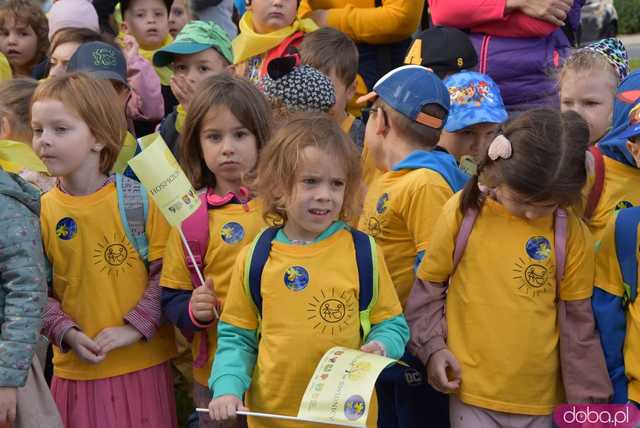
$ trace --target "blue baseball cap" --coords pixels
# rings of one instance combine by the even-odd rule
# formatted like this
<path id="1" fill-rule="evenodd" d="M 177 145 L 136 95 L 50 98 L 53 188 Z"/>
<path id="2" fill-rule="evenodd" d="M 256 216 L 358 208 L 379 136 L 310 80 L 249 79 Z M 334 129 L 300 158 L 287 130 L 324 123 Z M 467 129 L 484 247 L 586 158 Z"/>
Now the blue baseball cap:
<path id="1" fill-rule="evenodd" d="M 442 119 L 423 113 L 422 109 L 429 104 L 435 104 L 441 106 L 445 111 L 449 112 L 450 103 L 447 89 L 440 78 L 428 68 L 417 65 L 405 65 L 389 72 L 381 78 L 374 86 L 373 91 L 357 100 L 359 104 L 374 100 L 379 97 L 392 108 L 412 120 L 426 126 L 437 129 L 441 129 L 446 121 L 446 116 Z"/>
<path id="2" fill-rule="evenodd" d="M 640 103 L 637 103 L 635 107 L 633 107 L 629 114 L 629 127 L 624 130 L 620 135 L 619 138 L 628 139 L 640 136 Z"/>
<path id="3" fill-rule="evenodd" d="M 471 126 L 482 123 L 491 123 L 500 124 L 507 120 L 508 116 L 497 84 L 488 76 L 480 73 L 467 71 L 454 74 L 448 77 L 444 82 L 450 95 L 450 113 L 444 129 L 449 132 L 456 132 Z"/>

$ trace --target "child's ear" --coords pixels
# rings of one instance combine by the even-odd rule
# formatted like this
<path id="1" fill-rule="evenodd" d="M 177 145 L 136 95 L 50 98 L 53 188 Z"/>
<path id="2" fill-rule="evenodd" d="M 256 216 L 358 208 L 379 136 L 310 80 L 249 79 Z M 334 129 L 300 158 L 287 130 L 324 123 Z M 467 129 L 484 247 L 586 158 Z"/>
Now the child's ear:
<path id="1" fill-rule="evenodd" d="M 10 139 L 11 135 L 12 135 L 13 129 L 11 122 L 8 116 L 6 115 L 0 119 L 0 139 Z"/>
<path id="2" fill-rule="evenodd" d="M 101 152 L 104 147 L 104 144 L 99 143 L 95 143 L 92 148 L 92 151 L 95 152 Z"/>
<path id="3" fill-rule="evenodd" d="M 346 96 L 347 94 L 347 100 L 350 100 L 355 96 L 357 87 L 357 79 L 353 79 L 355 80 L 347 87 Z"/>
<path id="4" fill-rule="evenodd" d="M 129 29 L 128 23 L 126 21 L 122 21 L 121 25 L 120 26 L 121 31 L 125 34 L 130 34 Z"/>

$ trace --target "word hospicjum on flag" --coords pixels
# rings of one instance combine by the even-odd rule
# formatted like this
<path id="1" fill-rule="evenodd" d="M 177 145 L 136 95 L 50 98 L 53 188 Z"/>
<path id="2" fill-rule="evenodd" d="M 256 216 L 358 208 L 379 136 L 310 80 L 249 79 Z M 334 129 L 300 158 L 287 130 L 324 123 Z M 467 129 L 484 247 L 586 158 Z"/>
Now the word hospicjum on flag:
<path id="1" fill-rule="evenodd" d="M 379 375 L 384 368 L 398 361 L 389 358 L 342 347 L 334 347 L 325 353 L 318 365 L 309 383 L 302 399 L 297 417 L 308 420 L 348 424 L 355 427 L 365 427 L 370 407 L 370 402 L 375 383 Z"/>
<path id="2" fill-rule="evenodd" d="M 144 150 L 129 161 L 129 165 L 149 192 L 167 220 L 173 226 L 177 226 L 185 219 L 195 212 L 200 205 L 200 200 L 196 192 L 184 173 L 173 155 L 162 138 L 158 136 L 156 140 L 148 146 Z"/>

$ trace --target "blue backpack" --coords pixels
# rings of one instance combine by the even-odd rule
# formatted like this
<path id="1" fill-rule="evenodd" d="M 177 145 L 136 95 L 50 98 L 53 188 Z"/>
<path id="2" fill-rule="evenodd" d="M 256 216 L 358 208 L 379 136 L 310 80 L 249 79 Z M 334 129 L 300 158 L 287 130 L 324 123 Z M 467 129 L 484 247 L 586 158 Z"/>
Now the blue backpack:
<path id="1" fill-rule="evenodd" d="M 623 298 L 623 304 L 625 307 L 634 302 L 637 296 L 637 272 L 638 268 L 637 255 L 638 248 L 637 235 L 637 229 L 640 222 L 640 207 L 621 209 L 617 214 L 615 225 L 615 242 L 617 259 L 621 270 L 625 292 Z"/>
<path id="2" fill-rule="evenodd" d="M 363 343 L 371 330 L 370 314 L 378 299 L 378 278 L 376 244 L 371 236 L 350 227 L 355 249 L 355 257 L 358 270 L 359 284 L 359 316 Z M 245 280 L 245 289 L 257 308 L 259 324 L 261 323 L 262 313 L 262 298 L 261 291 L 262 273 L 269 257 L 272 242 L 280 228 L 266 228 L 256 237 L 251 245 L 245 264 L 244 276 Z"/>

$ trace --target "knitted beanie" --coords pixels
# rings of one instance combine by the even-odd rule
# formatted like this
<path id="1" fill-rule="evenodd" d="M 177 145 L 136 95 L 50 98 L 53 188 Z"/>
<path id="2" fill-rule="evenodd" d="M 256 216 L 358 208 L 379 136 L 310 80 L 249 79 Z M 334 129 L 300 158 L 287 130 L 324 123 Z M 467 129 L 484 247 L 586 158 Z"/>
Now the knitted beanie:
<path id="1" fill-rule="evenodd" d="M 589 44 L 582 49 L 595 52 L 604 55 L 609 62 L 616 69 L 620 82 L 628 75 L 630 71 L 627 50 L 623 43 L 618 38 L 608 38 Z"/>
<path id="2" fill-rule="evenodd" d="M 48 35 L 50 42 L 56 32 L 64 28 L 86 28 L 100 33 L 98 17 L 97 13 L 92 3 L 86 0 L 57 0 L 52 6 L 47 16 L 48 17 L 49 31 Z"/>

